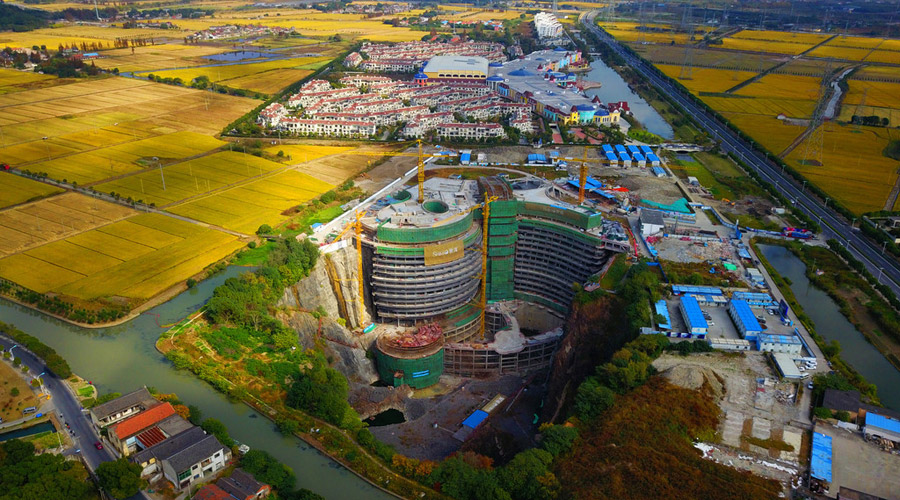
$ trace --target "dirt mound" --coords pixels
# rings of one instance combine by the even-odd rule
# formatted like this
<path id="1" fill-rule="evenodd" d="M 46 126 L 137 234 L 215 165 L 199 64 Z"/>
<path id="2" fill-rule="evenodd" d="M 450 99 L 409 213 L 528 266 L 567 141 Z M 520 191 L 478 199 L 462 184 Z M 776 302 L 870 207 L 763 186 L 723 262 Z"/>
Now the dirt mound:
<path id="1" fill-rule="evenodd" d="M 661 373 L 669 382 L 675 385 L 689 389 L 706 391 L 715 398 L 720 398 L 724 396 L 725 392 L 724 380 L 714 369 L 699 367 L 695 365 L 676 365 L 667 369 Z"/>

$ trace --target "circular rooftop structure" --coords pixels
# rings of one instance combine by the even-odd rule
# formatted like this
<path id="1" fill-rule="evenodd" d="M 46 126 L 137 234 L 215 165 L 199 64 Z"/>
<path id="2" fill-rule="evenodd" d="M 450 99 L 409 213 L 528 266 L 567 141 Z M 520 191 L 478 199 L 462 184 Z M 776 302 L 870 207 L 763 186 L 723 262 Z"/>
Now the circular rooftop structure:
<path id="1" fill-rule="evenodd" d="M 486 80 L 490 82 L 503 82 L 504 80 L 505 79 L 501 76 L 497 75 L 489 76 Z"/>
<path id="2" fill-rule="evenodd" d="M 422 208 L 430 213 L 438 214 L 442 214 L 448 212 L 449 208 L 448 204 L 443 201 L 439 200 L 430 200 L 423 203 Z"/>
<path id="3" fill-rule="evenodd" d="M 520 68 L 509 73 L 510 76 L 522 76 L 520 77 L 528 76 L 532 76 L 535 74 L 523 68 Z"/>
<path id="4" fill-rule="evenodd" d="M 503 63 L 494 61 L 496 62 L 493 62 L 489 63 L 489 67 L 502 67 L 503 65 Z"/>
<path id="5" fill-rule="evenodd" d="M 411 195 L 408 190 L 400 190 L 391 195 L 393 199 L 393 203 L 397 203 L 404 202 L 410 199 Z"/>

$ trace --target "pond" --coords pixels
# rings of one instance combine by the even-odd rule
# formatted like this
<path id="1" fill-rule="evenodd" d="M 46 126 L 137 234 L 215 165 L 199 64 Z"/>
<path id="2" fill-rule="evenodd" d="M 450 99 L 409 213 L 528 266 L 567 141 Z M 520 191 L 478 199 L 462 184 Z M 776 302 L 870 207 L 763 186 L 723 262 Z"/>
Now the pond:
<path id="1" fill-rule="evenodd" d="M 50 431 L 55 431 L 54 425 L 48 421 L 25 428 L 0 434 L 0 442 L 12 439 L 25 437 Z"/>
<path id="2" fill-rule="evenodd" d="M 878 387 L 878 395 L 883 405 L 891 409 L 900 410 L 900 373 L 846 318 L 840 311 L 838 305 L 823 291 L 811 284 L 806 275 L 806 265 L 789 250 L 781 246 L 759 245 L 759 249 L 774 268 L 783 276 L 791 280 L 790 288 L 808 316 L 812 319 L 818 333 L 827 341 L 838 340 L 842 349 L 841 357 L 869 381 Z"/>
<path id="3" fill-rule="evenodd" d="M 330 499 L 352 498 L 381 499 L 393 498 L 372 486 L 326 456 L 294 437 L 281 435 L 272 422 L 241 403 L 232 402 L 188 372 L 176 370 L 168 360 L 155 349 L 155 342 L 165 328 L 199 309 L 210 297 L 215 287 L 229 277 L 245 272 L 249 269 L 232 265 L 223 272 L 180 294 L 164 304 L 153 308 L 126 324 L 103 329 L 85 329 L 68 324 L 14 303 L 0 299 L 0 318 L 48 344 L 67 360 L 75 373 L 94 382 L 101 394 L 109 392 L 129 392 L 143 385 L 152 386 L 164 393 L 176 393 L 185 403 L 199 406 L 204 417 L 215 417 L 227 426 L 232 437 L 254 449 L 265 450 L 293 469 L 298 484 Z"/>
<path id="4" fill-rule="evenodd" d="M 597 57 L 591 64 L 591 70 L 584 76 L 587 80 L 601 83 L 602 87 L 585 90 L 585 94 L 590 98 L 597 96 L 605 103 L 623 101 L 627 101 L 630 109 L 634 116 L 648 131 L 666 139 L 674 139 L 674 131 L 667 121 L 645 100 L 630 88 L 621 76 Z"/>
<path id="5" fill-rule="evenodd" d="M 230 62 L 271 57 L 271 54 L 255 51 L 235 51 L 231 52 L 228 52 L 206 56 L 204 57 L 214 61 L 225 62 Z"/>

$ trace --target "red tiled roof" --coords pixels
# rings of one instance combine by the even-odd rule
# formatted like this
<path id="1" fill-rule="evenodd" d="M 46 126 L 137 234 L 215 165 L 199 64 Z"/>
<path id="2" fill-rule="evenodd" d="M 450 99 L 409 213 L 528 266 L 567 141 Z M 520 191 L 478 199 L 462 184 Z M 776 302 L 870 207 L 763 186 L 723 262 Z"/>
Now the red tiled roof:
<path id="1" fill-rule="evenodd" d="M 207 484 L 200 489 L 194 496 L 192 500 L 234 500 L 232 496 L 214 484 Z"/>
<path id="2" fill-rule="evenodd" d="M 167 438 L 158 427 L 153 427 L 141 433 L 137 436 L 137 440 L 146 448 L 150 447 L 163 441 Z"/>
<path id="3" fill-rule="evenodd" d="M 152 407 L 144 411 L 117 424 L 113 430 L 120 441 L 139 432 L 157 423 L 165 418 L 175 414 L 175 411 L 171 404 L 167 402 Z"/>

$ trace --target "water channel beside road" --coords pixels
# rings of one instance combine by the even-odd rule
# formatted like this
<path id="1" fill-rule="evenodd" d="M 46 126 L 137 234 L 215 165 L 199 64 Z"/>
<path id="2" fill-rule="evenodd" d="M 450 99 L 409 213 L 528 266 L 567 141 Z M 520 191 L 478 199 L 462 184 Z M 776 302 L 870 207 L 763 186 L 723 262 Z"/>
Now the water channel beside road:
<path id="1" fill-rule="evenodd" d="M 0 320 L 36 337 L 53 348 L 68 361 L 74 372 L 95 384 L 100 392 L 129 392 L 143 385 L 152 386 L 164 393 L 176 393 L 183 402 L 200 407 L 204 417 L 214 417 L 225 424 L 233 438 L 255 449 L 265 450 L 293 469 L 299 487 L 307 488 L 329 499 L 361 498 L 378 500 L 393 498 L 371 485 L 297 438 L 281 435 L 272 422 L 242 403 L 232 402 L 189 372 L 176 370 L 168 360 L 155 349 L 155 343 L 167 324 L 173 324 L 197 310 L 207 301 L 216 287 L 228 278 L 246 272 L 247 268 L 232 266 L 223 272 L 122 325 L 100 329 L 88 329 L 77 327 L 6 300 L 0 299 Z"/>
<path id="2" fill-rule="evenodd" d="M 603 103 L 627 101 L 630 109 L 634 116 L 648 131 L 666 139 L 674 139 L 674 132 L 671 126 L 650 104 L 634 91 L 630 89 L 622 77 L 597 57 L 591 64 L 591 69 L 585 76 L 586 81 L 601 82 L 601 87 L 586 90 L 585 93 L 590 99 L 597 95 Z"/>
<path id="3" fill-rule="evenodd" d="M 791 280 L 791 289 L 806 313 L 812 320 L 818 333 L 827 341 L 837 340 L 842 348 L 841 357 L 869 381 L 878 387 L 878 395 L 883 405 L 892 409 L 900 410 L 900 373 L 841 313 L 838 305 L 825 292 L 811 284 L 806 275 L 806 265 L 789 250 L 781 246 L 757 245 L 761 252 L 778 273 Z"/>

